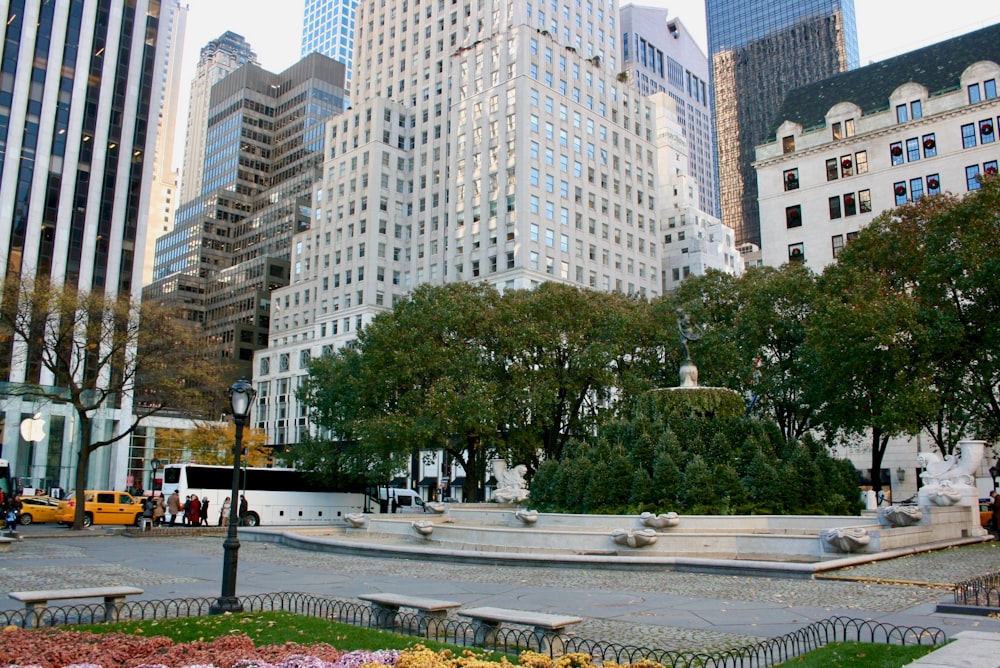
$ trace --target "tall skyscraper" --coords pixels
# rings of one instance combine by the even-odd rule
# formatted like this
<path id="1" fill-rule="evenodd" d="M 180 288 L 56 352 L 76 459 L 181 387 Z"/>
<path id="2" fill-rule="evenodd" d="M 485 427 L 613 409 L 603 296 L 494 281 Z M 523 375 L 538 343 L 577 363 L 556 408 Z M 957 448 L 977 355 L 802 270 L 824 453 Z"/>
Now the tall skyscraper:
<path id="1" fill-rule="evenodd" d="M 177 0 L 166 0 L 161 3 L 158 49 L 163 50 L 162 61 L 165 65 L 159 73 L 160 80 L 154 89 L 160 100 L 153 102 L 156 109 L 156 146 L 153 158 L 153 183 L 150 193 L 146 242 L 144 253 L 142 284 L 147 284 L 151 279 L 156 237 L 171 229 L 175 209 L 179 200 L 179 171 L 174 166 L 173 161 L 182 58 L 185 31 L 188 8 Z"/>
<path id="2" fill-rule="evenodd" d="M 202 181 L 204 165 L 206 137 L 208 126 L 212 87 L 232 72 L 247 63 L 257 64 L 256 53 L 241 35 L 228 31 L 202 48 L 191 88 L 186 132 L 184 162 L 179 203 L 189 202 L 202 194 Z"/>
<path id="3" fill-rule="evenodd" d="M 621 8 L 621 35 L 623 55 L 623 74 L 641 94 L 649 95 L 662 90 L 676 103 L 676 118 L 687 146 L 688 173 L 698 185 L 695 205 L 708 216 L 718 217 L 718 188 L 715 180 L 713 132 L 711 117 L 708 59 L 679 18 L 669 16 L 668 9 L 629 4 Z"/>
<path id="4" fill-rule="evenodd" d="M 212 86 L 206 121 L 201 193 L 178 208 L 174 229 L 157 240 L 153 282 L 143 290 L 143 298 L 185 307 L 189 319 L 199 323 L 220 357 L 234 361 L 240 373 L 249 375 L 253 351 L 267 346 L 271 290 L 287 284 L 292 234 L 309 227 L 312 188 L 319 179 L 324 152 L 325 121 L 344 110 L 346 76 L 343 64 L 314 52 L 283 72 L 274 74 L 248 62 Z"/>
<path id="5" fill-rule="evenodd" d="M 61 285 L 113 295 L 139 295 L 153 170 L 159 90 L 166 52 L 157 42 L 162 30 L 161 2 L 151 0 L 66 2 L 43 0 L 11 0 L 2 4 L 3 22 L 0 26 L 0 259 L 6 277 L 43 277 Z M 71 408 L 55 402 L 38 403 L 18 397 L 2 396 L 2 457 L 11 460 L 15 474 L 41 486 L 67 485 L 74 464 L 73 447 L 78 428 Z M 33 360 L 39 356 L 31 341 L 7 341 L 0 344 L 0 381 L 53 386 L 57 380 Z M 122 471 L 127 465 L 126 445 L 98 449 L 91 462 L 92 482 L 103 486 L 125 478 Z M 132 397 L 123 397 L 117 406 L 108 405 L 95 428 L 110 433 L 129 423 Z M 21 420 L 38 412 L 49 426 L 43 441 L 28 442 L 18 433 Z"/>
<path id="6" fill-rule="evenodd" d="M 351 75 L 353 68 L 354 38 L 355 30 L 356 10 L 359 0 L 305 0 L 301 54 L 303 58 L 313 52 L 317 52 L 344 63 L 347 67 L 348 89 L 350 89 Z"/>
<path id="7" fill-rule="evenodd" d="M 738 243 L 761 244 L 756 175 L 752 166 L 755 145 L 773 140 L 775 117 L 788 91 L 858 66 L 859 60 L 853 0 L 706 0 L 706 13 L 712 76 L 714 115 L 722 222 L 736 231 Z"/>
<path id="8" fill-rule="evenodd" d="M 312 225 L 295 236 L 291 254 L 291 284 L 272 294 L 268 348 L 255 354 L 254 379 L 260 398 L 253 417 L 275 444 L 296 442 L 308 428 L 306 413 L 294 394 L 311 358 L 350 343 L 364 325 L 422 283 L 486 282 L 500 289 L 530 289 L 546 281 L 652 297 L 660 293 L 660 219 L 665 206 L 657 196 L 656 120 L 653 104 L 617 76 L 621 71 L 617 5 L 613 2 L 564 3 L 558 13 L 534 3 L 493 0 L 461 4 L 389 0 L 387 8 L 371 2 L 359 4 L 352 108 L 326 125 L 326 160 L 311 203 Z"/>

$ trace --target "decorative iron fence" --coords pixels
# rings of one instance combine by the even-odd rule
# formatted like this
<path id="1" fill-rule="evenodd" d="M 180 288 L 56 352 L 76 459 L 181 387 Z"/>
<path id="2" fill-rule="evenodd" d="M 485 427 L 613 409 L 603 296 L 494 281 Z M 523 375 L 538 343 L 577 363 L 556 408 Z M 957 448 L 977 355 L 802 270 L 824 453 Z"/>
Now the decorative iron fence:
<path id="1" fill-rule="evenodd" d="M 955 584 L 953 589 L 954 603 L 960 605 L 1000 608 L 1000 572 L 995 572 L 966 580 Z"/>
<path id="2" fill-rule="evenodd" d="M 653 661 L 667 668 L 762 668 L 785 661 L 833 642 L 855 641 L 882 644 L 938 646 L 948 641 L 945 632 L 940 628 L 904 627 L 854 618 L 834 617 L 810 624 L 796 631 L 749 646 L 713 653 L 681 652 L 540 632 L 529 628 L 503 627 L 487 635 L 482 627 L 451 617 L 442 619 L 401 612 L 391 616 L 374 613 L 370 605 L 301 593 L 285 593 L 239 597 L 246 612 L 285 611 L 359 626 L 386 630 L 458 645 L 472 646 L 512 655 L 529 650 L 554 656 L 565 653 L 587 653 L 598 662 L 632 663 L 641 660 Z M 109 619 L 105 604 L 72 605 L 0 612 L 0 626 L 15 625 L 25 627 L 50 626 L 190 617 L 208 615 L 210 606 L 218 600 L 214 597 L 124 602 Z"/>

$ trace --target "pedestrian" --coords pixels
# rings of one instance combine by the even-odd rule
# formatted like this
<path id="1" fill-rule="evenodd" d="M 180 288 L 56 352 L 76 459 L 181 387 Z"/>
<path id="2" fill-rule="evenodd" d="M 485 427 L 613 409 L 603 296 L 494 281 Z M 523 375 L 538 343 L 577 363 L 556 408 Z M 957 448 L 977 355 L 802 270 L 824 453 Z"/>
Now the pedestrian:
<path id="1" fill-rule="evenodd" d="M 247 500 L 244 495 L 241 495 L 239 505 L 239 523 L 241 526 L 245 524 L 245 519 L 248 512 L 248 504 Z"/>
<path id="2" fill-rule="evenodd" d="M 990 494 L 991 501 L 990 506 L 992 513 L 989 524 L 989 530 L 996 535 L 997 539 L 1000 540 L 1000 514 L 998 506 L 1000 506 L 1000 496 L 995 489 Z"/>
<path id="3" fill-rule="evenodd" d="M 167 502 L 167 506 L 169 514 L 169 525 L 174 526 L 177 518 L 181 510 L 181 505 L 178 490 L 175 489 L 168 498 Z"/>
<path id="4" fill-rule="evenodd" d="M 209 500 L 207 496 L 204 496 L 201 500 L 199 508 L 199 526 L 208 526 L 208 516 Z"/>
<path id="5" fill-rule="evenodd" d="M 190 517 L 190 511 L 191 495 L 188 495 L 185 499 L 182 505 L 181 510 L 181 517 L 182 525 L 186 526 L 188 524 Z"/>
<path id="6" fill-rule="evenodd" d="M 221 508 L 219 520 L 219 526 L 228 526 L 230 513 L 231 509 L 231 497 L 227 496 L 224 501 Z"/>
<path id="7" fill-rule="evenodd" d="M 8 500 L 7 505 L 5 518 L 8 530 L 12 537 L 16 535 L 17 527 L 18 526 L 22 507 L 19 494 L 15 494 L 12 498 Z"/>
<path id="8" fill-rule="evenodd" d="M 163 525 L 166 512 L 166 508 L 163 497 L 162 492 L 157 495 L 154 492 L 154 500 L 153 519 L 154 525 Z"/>
<path id="9" fill-rule="evenodd" d="M 190 526 L 199 526 L 200 522 L 200 500 L 196 495 L 192 495 L 190 501 L 188 508 L 188 519 Z"/>

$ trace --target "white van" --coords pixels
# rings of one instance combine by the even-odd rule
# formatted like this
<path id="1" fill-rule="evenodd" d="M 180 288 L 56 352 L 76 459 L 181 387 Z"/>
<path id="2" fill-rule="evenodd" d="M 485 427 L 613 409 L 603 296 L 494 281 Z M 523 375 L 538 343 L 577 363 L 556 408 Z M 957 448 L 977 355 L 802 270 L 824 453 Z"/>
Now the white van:
<path id="1" fill-rule="evenodd" d="M 388 512 L 406 513 L 415 512 L 424 512 L 424 501 L 416 491 L 405 488 L 383 487 L 379 489 L 379 500 L 383 502 L 388 501 Z"/>

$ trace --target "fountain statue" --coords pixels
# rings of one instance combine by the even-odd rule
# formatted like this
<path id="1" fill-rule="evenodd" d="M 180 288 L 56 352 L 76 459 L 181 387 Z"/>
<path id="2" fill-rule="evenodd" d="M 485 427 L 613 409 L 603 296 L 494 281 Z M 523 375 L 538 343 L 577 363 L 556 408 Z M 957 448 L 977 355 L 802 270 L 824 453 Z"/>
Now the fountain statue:
<path id="1" fill-rule="evenodd" d="M 698 370 L 692 360 L 688 344 L 692 341 L 698 341 L 703 335 L 703 329 L 698 325 L 692 323 L 688 314 L 678 307 L 677 312 L 677 325 L 685 358 L 680 368 L 680 388 L 698 388 Z"/>
<path id="2" fill-rule="evenodd" d="M 918 503 L 922 506 L 968 506 L 970 510 L 970 522 L 976 535 L 986 535 L 979 523 L 978 501 L 979 495 L 975 480 L 976 473 L 981 465 L 985 447 L 985 440 L 962 440 L 957 445 L 959 455 L 947 455 L 943 460 L 934 453 L 921 453 L 918 457 L 918 462 L 925 469 L 920 475 L 923 484 L 918 493 Z"/>
<path id="3" fill-rule="evenodd" d="M 493 473 L 498 485 L 493 493 L 493 499 L 500 503 L 518 503 L 526 500 L 530 493 L 526 488 L 525 475 L 528 468 L 522 464 L 509 469 L 504 459 L 494 459 L 492 463 Z"/>

